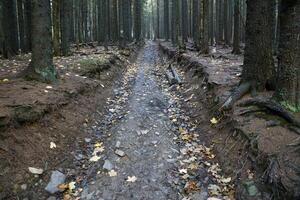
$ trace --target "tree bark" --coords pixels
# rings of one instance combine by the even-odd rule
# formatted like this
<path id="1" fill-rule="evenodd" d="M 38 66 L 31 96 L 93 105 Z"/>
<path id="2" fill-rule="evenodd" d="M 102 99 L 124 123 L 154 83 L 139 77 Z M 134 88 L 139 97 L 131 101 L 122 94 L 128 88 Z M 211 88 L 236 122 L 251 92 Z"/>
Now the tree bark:
<path id="1" fill-rule="evenodd" d="M 134 11 L 135 9 L 134 18 L 135 16 L 134 23 L 134 33 L 136 41 L 141 41 L 141 27 L 142 11 L 142 4 L 141 6 L 142 2 L 139 0 L 134 0 Z"/>
<path id="2" fill-rule="evenodd" d="M 208 54 L 209 52 L 209 5 L 208 0 L 203 0 L 202 4 L 203 8 L 203 31 L 202 46 L 201 53 Z"/>
<path id="3" fill-rule="evenodd" d="M 18 18 L 19 32 L 20 48 L 22 53 L 24 52 L 25 48 L 25 38 L 24 23 L 24 19 L 23 0 L 18 0 L 17 2 L 18 14 Z"/>
<path id="4" fill-rule="evenodd" d="M 241 53 L 240 46 L 240 0 L 233 0 L 235 1 L 234 4 L 234 37 L 233 48 L 233 52 L 231 52 L 235 54 L 239 54 Z"/>
<path id="5" fill-rule="evenodd" d="M 55 68 L 53 64 L 52 46 L 51 25 L 51 15 L 50 0 L 32 0 L 32 28 L 31 26 L 32 32 L 32 59 L 27 72 L 27 78 L 44 82 L 55 82 L 57 75 Z"/>
<path id="6" fill-rule="evenodd" d="M 53 0 L 52 3 L 53 13 L 52 11 L 53 27 L 53 42 L 54 54 L 55 56 L 59 56 L 60 54 L 60 0 Z"/>
<path id="7" fill-rule="evenodd" d="M 166 40 L 169 40 L 170 36 L 169 29 L 169 0 L 164 0 L 164 36 Z"/>
<path id="8" fill-rule="evenodd" d="M 300 23 L 300 1 L 282 0 L 280 16 L 279 57 L 278 55 L 278 81 L 276 93 L 277 101 L 290 110 L 296 112 L 300 112 L 300 44 L 299 39 L 300 27 L 299 23 Z"/>
<path id="9" fill-rule="evenodd" d="M 259 0 L 247 0 L 247 11 L 246 34 L 246 39 L 244 61 L 244 65 L 242 73 L 242 82 L 252 82 L 256 85 L 253 87 L 261 91 L 265 89 L 267 85 L 271 82 L 274 77 L 274 63 L 272 53 L 272 18 L 270 14 L 273 8 L 269 7 L 273 0 L 267 0 L 263 1 Z"/>
<path id="10" fill-rule="evenodd" d="M 68 56 L 70 53 L 70 47 L 71 29 L 71 17 L 72 1 L 68 0 L 60 0 L 61 2 L 61 42 L 61 52 L 63 56 Z"/>
<path id="11" fill-rule="evenodd" d="M 16 9 L 16 0 L 3 0 L 3 25 L 2 23 L 4 36 L 3 54 L 4 58 L 10 58 L 18 54 L 19 45 L 18 44 L 19 40 L 18 39 L 17 16 Z"/>

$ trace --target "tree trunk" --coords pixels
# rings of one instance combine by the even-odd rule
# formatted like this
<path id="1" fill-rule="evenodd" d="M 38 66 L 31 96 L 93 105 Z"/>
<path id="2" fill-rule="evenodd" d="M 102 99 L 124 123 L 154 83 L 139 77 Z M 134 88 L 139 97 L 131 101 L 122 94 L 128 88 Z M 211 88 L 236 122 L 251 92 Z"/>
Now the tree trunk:
<path id="1" fill-rule="evenodd" d="M 10 58 L 15 55 L 18 54 L 19 45 L 18 44 L 18 34 L 17 21 L 16 4 L 16 0 L 3 0 L 3 22 L 2 27 L 3 25 L 4 39 L 4 43 L 3 54 L 4 58 Z"/>
<path id="2" fill-rule="evenodd" d="M 54 54 L 55 56 L 59 56 L 60 54 L 60 4 L 60 0 L 53 0 L 52 3 L 53 13 L 52 11 L 53 27 L 53 42 Z"/>
<path id="3" fill-rule="evenodd" d="M 247 0 L 247 11 L 246 34 L 246 39 L 244 61 L 244 65 L 242 75 L 242 82 L 251 82 L 255 83 L 254 89 L 255 88 L 259 90 L 264 90 L 268 84 L 273 78 L 274 63 L 272 53 L 272 18 L 270 14 L 273 8 L 269 7 L 273 0 L 267 0 L 263 1 L 259 0 Z"/>
<path id="4" fill-rule="evenodd" d="M 209 52 L 209 5 L 208 0 L 203 0 L 202 4 L 203 8 L 203 31 L 202 46 L 201 53 L 208 54 Z"/>
<path id="5" fill-rule="evenodd" d="M 139 0 L 134 0 L 134 11 L 135 9 L 134 18 L 135 16 L 134 23 L 134 33 L 136 41 L 141 41 L 141 27 L 142 11 L 142 4 L 141 6 L 142 2 Z"/>
<path id="6" fill-rule="evenodd" d="M 240 0 L 233 0 L 235 1 L 234 4 L 234 35 L 233 48 L 233 52 L 231 52 L 235 54 L 239 54 L 241 53 L 240 48 Z"/>
<path id="7" fill-rule="evenodd" d="M 169 40 L 170 36 L 169 29 L 169 0 L 164 0 L 164 36 L 166 40 Z"/>
<path id="8" fill-rule="evenodd" d="M 300 19 L 300 2 L 298 1 L 282 0 L 280 15 L 280 32 L 279 45 L 278 68 L 278 83 L 276 93 L 277 100 L 284 106 L 290 110 L 296 112 L 300 112 L 300 44 L 299 40 L 300 26 L 299 27 Z"/>
<path id="9" fill-rule="evenodd" d="M 55 68 L 53 64 L 52 46 L 51 25 L 51 15 L 50 0 L 32 0 L 32 28 L 31 26 L 32 32 L 32 60 L 29 66 L 27 74 L 27 78 L 44 82 L 52 82 L 56 81 L 57 74 Z"/>
<path id="10" fill-rule="evenodd" d="M 112 32 L 112 41 L 117 42 L 119 37 L 118 20 L 118 7 L 117 0 L 112 0 L 112 28 L 111 26 Z"/>
<path id="11" fill-rule="evenodd" d="M 181 3 L 182 7 L 182 40 L 183 46 L 186 41 L 187 43 L 188 38 L 188 7 L 187 0 L 182 0 L 182 5 Z"/>
<path id="12" fill-rule="evenodd" d="M 71 28 L 71 17 L 72 1 L 68 0 L 60 0 L 61 4 L 61 44 L 61 52 L 63 56 L 68 56 L 70 52 L 70 46 Z"/>
<path id="13" fill-rule="evenodd" d="M 157 12 L 156 10 L 157 14 L 157 21 L 156 28 L 157 26 L 156 31 L 156 38 L 160 38 L 160 8 L 159 10 L 160 6 L 160 0 L 157 0 Z"/>
<path id="14" fill-rule="evenodd" d="M 25 47 L 24 52 L 27 53 L 32 50 L 31 39 L 31 0 L 24 0 L 24 10 L 25 10 L 24 14 L 25 18 L 24 17 L 25 29 Z"/>
<path id="15" fill-rule="evenodd" d="M 193 31 L 193 35 L 194 45 L 195 46 L 197 50 L 199 50 L 201 45 L 200 44 L 200 23 L 199 6 L 199 0 L 193 0 L 193 29 L 192 27 Z"/>
<path id="16" fill-rule="evenodd" d="M 17 2 L 18 14 L 18 18 L 19 32 L 20 48 L 22 53 L 24 52 L 25 48 L 25 41 L 24 24 L 24 19 L 23 0 L 18 0 Z"/>

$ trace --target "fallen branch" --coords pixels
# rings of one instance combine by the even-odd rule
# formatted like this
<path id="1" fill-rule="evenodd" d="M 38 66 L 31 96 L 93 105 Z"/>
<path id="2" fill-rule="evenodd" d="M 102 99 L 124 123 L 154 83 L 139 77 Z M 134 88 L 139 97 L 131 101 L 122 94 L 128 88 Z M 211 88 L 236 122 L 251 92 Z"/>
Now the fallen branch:
<path id="1" fill-rule="evenodd" d="M 178 74 L 175 69 L 172 65 L 169 65 L 169 69 L 172 73 L 175 79 L 178 84 L 181 84 L 182 82 Z"/>

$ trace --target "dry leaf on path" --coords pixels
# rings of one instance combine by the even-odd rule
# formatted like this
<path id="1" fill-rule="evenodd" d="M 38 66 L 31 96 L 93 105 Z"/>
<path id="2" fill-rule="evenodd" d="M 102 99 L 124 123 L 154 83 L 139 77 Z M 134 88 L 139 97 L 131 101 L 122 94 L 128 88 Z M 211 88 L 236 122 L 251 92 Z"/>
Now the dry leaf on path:
<path id="1" fill-rule="evenodd" d="M 108 173 L 110 177 L 114 177 L 117 176 L 117 172 L 114 170 L 109 171 Z"/>
<path id="2" fill-rule="evenodd" d="M 28 170 L 33 174 L 38 174 L 39 175 L 43 173 L 43 169 L 40 168 L 28 167 Z"/>
<path id="3" fill-rule="evenodd" d="M 132 183 L 136 182 L 137 178 L 136 176 L 128 176 L 127 180 L 125 181 L 129 182 L 133 182 Z"/>
<path id="4" fill-rule="evenodd" d="M 96 162 L 102 157 L 100 157 L 96 155 L 95 155 L 88 160 L 92 162 Z"/>
<path id="5" fill-rule="evenodd" d="M 55 143 L 54 142 L 50 142 L 50 149 L 53 149 L 57 147 Z"/>
<path id="6" fill-rule="evenodd" d="M 214 117 L 209 121 L 213 124 L 217 124 L 218 122 L 218 120 Z"/>

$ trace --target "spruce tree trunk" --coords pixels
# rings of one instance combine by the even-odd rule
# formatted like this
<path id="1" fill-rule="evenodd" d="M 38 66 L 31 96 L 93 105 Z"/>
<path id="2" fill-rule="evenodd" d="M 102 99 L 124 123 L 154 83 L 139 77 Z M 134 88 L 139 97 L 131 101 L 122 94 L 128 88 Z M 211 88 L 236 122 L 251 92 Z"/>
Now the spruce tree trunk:
<path id="1" fill-rule="evenodd" d="M 24 25 L 25 31 L 24 52 L 27 53 L 32 50 L 31 39 L 31 0 L 24 0 L 24 21 L 25 27 Z"/>
<path id="2" fill-rule="evenodd" d="M 284 106 L 290 110 L 296 112 L 300 112 L 300 42 L 299 38 L 300 28 L 300 2 L 296 1 L 282 0 L 281 10 L 280 15 L 280 29 L 278 65 L 278 83 L 276 93 L 277 100 Z"/>
<path id="3" fill-rule="evenodd" d="M 182 7 L 182 38 L 183 42 L 182 40 L 183 46 L 186 41 L 187 43 L 188 38 L 188 7 L 187 0 L 182 0 L 182 5 L 181 3 Z"/>
<path id="4" fill-rule="evenodd" d="M 136 41 L 141 41 L 141 27 L 142 11 L 142 4 L 141 6 L 142 2 L 139 0 L 134 0 L 134 12 L 135 10 L 134 16 L 135 20 L 134 18 L 134 33 Z"/>
<path id="5" fill-rule="evenodd" d="M 53 42 L 54 54 L 55 56 L 59 56 L 60 54 L 60 0 L 53 0 L 52 3 L 53 13 L 52 11 L 53 27 Z"/>
<path id="6" fill-rule="evenodd" d="M 170 39 L 169 26 L 169 0 L 164 0 L 164 36 L 166 40 L 169 40 Z"/>
<path id="7" fill-rule="evenodd" d="M 50 0 L 32 0 L 32 25 L 31 29 L 32 31 L 32 59 L 27 72 L 27 78 L 44 82 L 55 82 L 57 75 L 55 68 L 53 64 L 52 46 L 51 25 L 51 15 Z"/>
<path id="8" fill-rule="evenodd" d="M 239 54 L 241 53 L 240 46 L 240 0 L 233 0 L 235 1 L 234 4 L 234 34 L 233 49 L 233 53 L 235 54 Z"/>
<path id="9" fill-rule="evenodd" d="M 122 0 L 121 3 L 122 1 L 122 6 L 123 22 L 123 26 L 124 38 L 126 42 L 130 41 L 130 15 L 129 17 L 130 13 L 130 3 L 129 1 L 131 0 Z"/>
<path id="10" fill-rule="evenodd" d="M 157 19 L 155 20 L 157 20 L 156 27 L 156 38 L 160 38 L 160 8 L 159 10 L 160 6 L 160 0 L 157 0 L 157 10 L 156 11 L 157 15 Z"/>
<path id="11" fill-rule="evenodd" d="M 208 0 L 203 0 L 202 4 L 203 8 L 203 36 L 201 45 L 202 45 L 201 53 L 208 54 L 209 52 L 209 5 Z"/>
<path id="12" fill-rule="evenodd" d="M 20 48 L 22 53 L 24 53 L 25 47 L 25 41 L 24 24 L 24 19 L 23 0 L 18 0 L 17 2 L 18 14 L 18 18 L 19 32 Z"/>
<path id="13" fill-rule="evenodd" d="M 200 21 L 199 8 L 199 4 L 201 4 L 202 3 L 198 1 L 200 0 L 193 0 L 193 24 L 192 28 L 193 30 L 193 34 L 194 46 L 195 46 L 197 50 L 199 50 L 201 45 L 200 44 Z"/>
<path id="14" fill-rule="evenodd" d="M 272 8 L 270 6 L 273 0 L 267 0 L 263 1 L 259 0 L 247 0 L 247 10 L 246 33 L 246 39 L 244 61 L 244 65 L 242 75 L 242 82 L 251 82 L 255 83 L 254 87 L 259 90 L 264 90 L 266 86 L 274 77 L 274 63 L 272 53 L 272 18 L 270 12 L 272 12 Z"/>
<path id="15" fill-rule="evenodd" d="M 112 41 L 117 42 L 119 37 L 118 32 L 119 32 L 118 25 L 118 4 L 117 0 L 112 0 Z"/>
<path id="16" fill-rule="evenodd" d="M 3 0 L 3 25 L 2 23 L 3 28 L 4 38 L 3 53 L 3 57 L 6 58 L 10 58 L 18 54 L 19 45 L 18 44 L 19 40 L 18 39 L 17 16 L 16 9 L 16 0 Z"/>
<path id="17" fill-rule="evenodd" d="M 70 0 L 60 0 L 61 2 L 61 42 L 61 52 L 63 56 L 68 56 L 70 53 L 70 48 L 71 30 L 71 17 L 72 1 Z"/>

